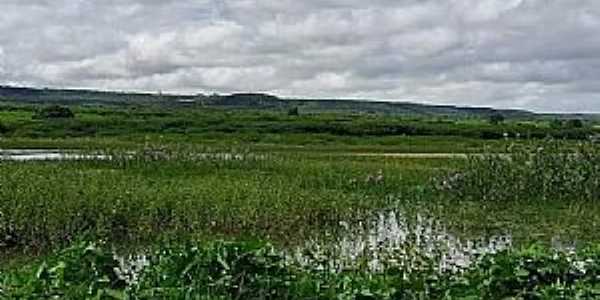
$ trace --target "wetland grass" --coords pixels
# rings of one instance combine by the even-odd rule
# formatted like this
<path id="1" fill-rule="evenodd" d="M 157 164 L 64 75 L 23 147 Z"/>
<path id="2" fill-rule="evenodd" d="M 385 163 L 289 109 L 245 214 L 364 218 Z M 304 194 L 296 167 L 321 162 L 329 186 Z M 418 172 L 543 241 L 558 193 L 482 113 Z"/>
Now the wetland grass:
<path id="1" fill-rule="evenodd" d="M 543 149 L 514 149 L 508 154 L 475 155 L 466 160 L 365 157 L 287 153 L 260 155 L 244 152 L 152 147 L 130 152 L 115 150 L 106 151 L 113 159 L 45 162 L 0 162 L 0 247 L 6 267 L 0 267 L 0 298 L 23 299 L 313 299 L 592 299 L 600 297 L 600 253 L 595 232 L 600 161 L 593 145 L 583 146 L 566 154 L 563 146 L 545 145 Z M 432 223 L 415 222 L 404 234 L 381 237 L 379 229 L 393 231 L 405 221 L 376 221 L 372 227 L 359 227 L 376 211 L 404 212 L 407 219 L 419 215 L 438 220 Z M 477 257 L 456 268 L 440 268 L 446 254 L 444 248 L 425 242 L 438 238 L 462 252 L 477 253 Z M 498 229 L 507 234 L 510 246 L 494 248 L 460 247 L 474 235 L 496 245 L 504 240 L 488 238 Z M 341 268 L 334 263 L 346 246 L 360 244 L 357 262 Z M 338 248 L 305 247 L 310 240 L 324 235 L 349 241 Z M 559 249 L 547 241 L 566 231 L 587 242 Z M 143 267 L 132 271 L 125 252 L 143 256 Z M 290 249 L 302 249 L 309 259 L 293 259 Z M 30 262 L 12 259 L 16 256 L 31 258 L 36 253 L 42 255 Z M 349 226 L 350 235 L 338 235 L 343 226 Z"/>

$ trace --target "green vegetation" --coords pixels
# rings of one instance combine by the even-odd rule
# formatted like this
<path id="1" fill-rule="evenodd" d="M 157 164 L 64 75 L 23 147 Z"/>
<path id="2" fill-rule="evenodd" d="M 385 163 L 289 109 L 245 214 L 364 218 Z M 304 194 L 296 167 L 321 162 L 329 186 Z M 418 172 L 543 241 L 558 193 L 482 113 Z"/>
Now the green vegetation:
<path id="1" fill-rule="evenodd" d="M 294 107 L 288 110 L 288 115 L 293 116 L 298 116 L 299 114 L 299 112 L 298 107 Z"/>
<path id="2" fill-rule="evenodd" d="M 42 108 L 32 117 L 35 119 L 63 119 L 74 118 L 75 116 L 70 108 L 62 106 L 56 105 L 46 107 Z"/>
<path id="3" fill-rule="evenodd" d="M 90 145 L 97 141 L 110 139 L 109 144 L 117 145 L 125 143 L 133 148 L 150 140 L 165 143 L 194 143 L 252 147 L 256 145 L 297 146 L 361 147 L 364 149 L 383 148 L 392 152 L 403 151 L 414 141 L 420 141 L 421 146 L 409 152 L 481 152 L 484 145 L 502 145 L 510 142 L 553 137 L 558 139 L 585 140 L 598 132 L 591 124 L 580 128 L 550 127 L 546 121 L 531 122 L 517 121 L 508 121 L 496 125 L 488 123 L 485 119 L 464 119 L 417 117 L 372 116 L 327 114 L 303 114 L 299 116 L 289 115 L 284 111 L 256 111 L 248 110 L 234 111 L 212 108 L 163 108 L 133 107 L 127 108 L 75 107 L 70 108 L 77 118 L 31 119 L 39 114 L 34 106 L 0 106 L 0 120 L 2 125 L 0 145 L 18 146 L 14 141 L 30 139 L 38 143 L 25 143 L 20 147 L 33 147 L 44 139 L 68 139 L 63 143 L 69 143 L 73 138 L 88 139 Z M 443 145 L 436 146 L 437 141 L 444 141 Z M 97 144 L 92 146 L 107 147 Z"/>
<path id="4" fill-rule="evenodd" d="M 600 171 L 600 154 L 596 145 L 592 143 L 584 143 L 575 145 L 554 141 L 546 141 L 527 145 L 512 145 L 501 153 L 483 153 L 469 156 L 460 167 L 438 177 L 433 180 L 437 191 L 443 195 L 443 209 L 438 209 L 439 201 L 434 207 L 428 206 L 430 211 L 439 210 L 438 215 L 446 216 L 448 224 L 475 234 L 483 234 L 487 232 L 511 232 L 516 241 L 521 244 L 538 243 L 545 237 L 551 236 L 554 240 L 569 240 L 575 244 L 584 244 L 597 241 L 599 237 L 595 233 L 600 221 L 598 208 Z"/>
<path id="5" fill-rule="evenodd" d="M 248 243 L 213 243 L 207 245 L 161 246 L 137 263 L 145 268 L 136 268 L 135 261 L 125 261 L 104 247 L 81 244 L 63 251 L 43 263 L 0 275 L 0 296 L 7 298 L 32 299 L 190 299 L 446 299 L 594 299 L 600 296 L 600 248 L 596 247 L 568 254 L 535 246 L 521 251 L 506 251 L 487 256 L 461 273 L 438 272 L 435 263 L 425 258 L 412 268 L 391 265 L 385 272 L 373 274 L 362 271 L 338 271 L 297 265 L 271 246 Z"/>
<path id="6" fill-rule="evenodd" d="M 489 165 L 510 164 L 505 156 L 475 156 L 468 160 L 355 158 L 335 156 L 309 156 L 302 154 L 259 155 L 250 153 L 210 153 L 204 148 L 155 148 L 139 149 L 135 155 L 112 151 L 113 160 L 17 163 L 4 161 L 0 166 L 1 197 L 0 240 L 7 264 L 24 268 L 20 257 L 41 253 L 42 262 L 27 265 L 24 273 L 12 268 L 4 269 L 0 286 L 7 298 L 30 294 L 32 298 L 60 295 L 74 299 L 101 295 L 106 298 L 128 295 L 134 298 L 180 298 L 184 294 L 231 298 L 300 298 L 318 294 L 327 299 L 345 294 L 349 299 L 371 296 L 377 299 L 408 297 L 439 299 L 463 296 L 486 297 L 499 290 L 504 296 L 531 295 L 591 295 L 597 287 L 596 273 L 572 274 L 571 258 L 560 252 L 558 260 L 548 249 L 536 254 L 529 252 L 506 252 L 482 261 L 458 274 L 436 272 L 440 256 L 421 257 L 418 269 L 373 272 L 365 266 L 340 274 L 314 269 L 318 266 L 289 263 L 281 249 L 299 245 L 323 231 L 334 232 L 339 223 L 362 219 L 375 209 L 402 207 L 406 213 L 429 211 L 448 225 L 461 224 L 466 237 L 477 230 L 455 221 L 466 214 L 448 214 L 458 207 L 485 204 L 484 198 L 457 199 L 445 189 L 436 189 L 438 175 L 452 173 L 466 174 L 453 188 L 458 193 L 488 194 L 486 190 L 470 185 L 470 170 L 486 170 Z M 551 189 L 510 211 L 522 232 L 514 231 L 515 242 L 554 221 L 560 228 L 551 228 L 536 240 L 549 244 L 551 238 L 569 228 L 592 233 L 584 237 L 591 246 L 597 239 L 594 224 L 580 218 L 586 214 L 567 209 L 561 210 L 562 221 L 555 219 L 547 203 L 568 200 L 570 204 L 588 205 L 586 211 L 593 218 L 597 213 L 597 207 L 583 190 L 593 188 L 584 177 L 569 178 L 575 189 L 569 199 L 547 199 L 557 191 Z M 122 253 L 155 247 L 165 242 L 174 245 L 154 251 L 151 267 L 147 268 L 136 284 L 126 284 L 114 274 L 115 260 L 107 245 L 117 245 Z M 107 242 L 102 248 L 76 246 L 47 257 L 48 250 L 63 248 L 82 239 Z M 267 237 L 278 247 L 255 247 L 253 243 L 213 244 L 214 239 L 239 240 L 260 240 Z M 497 166 L 481 180 L 524 179 Z M 556 151 L 529 153 L 538 163 L 528 166 L 534 169 L 549 163 Z M 568 173 L 586 169 L 587 157 L 581 156 L 578 163 L 566 164 Z M 485 199 L 500 204 L 494 214 L 521 198 Z M 471 225 L 493 231 L 498 224 L 482 222 Z M 530 210 L 539 210 L 536 220 L 522 220 Z M 471 220 L 483 221 L 489 211 L 479 210 L 479 216 L 470 216 Z M 525 272 L 541 272 L 547 279 L 529 276 Z M 201 240 L 199 247 L 186 245 L 189 240 Z"/>
<path id="7" fill-rule="evenodd" d="M 133 157 L 117 152 L 109 152 L 113 160 L 30 163 L 6 162 L 0 164 L 0 199 L 0 247 L 36 250 L 64 246 L 81 236 L 118 242 L 126 240 L 138 241 L 150 240 L 162 234 L 199 235 L 260 236 L 287 237 L 291 234 L 301 241 L 305 231 L 310 231 L 348 219 L 352 215 L 389 205 L 389 196 L 413 189 L 412 185 L 426 180 L 436 168 L 434 160 L 404 161 L 381 161 L 357 158 L 352 160 L 341 158 L 305 158 L 296 155 L 288 156 L 256 155 L 251 153 L 211 154 L 204 148 L 194 150 L 142 149 Z M 381 171 L 385 177 L 381 182 L 370 182 L 366 179 Z M 204 153 L 200 157 L 193 153 Z"/>
<path id="8" fill-rule="evenodd" d="M 502 115 L 498 113 L 495 113 L 490 116 L 490 123 L 497 125 L 505 121 L 505 117 Z"/>
<path id="9" fill-rule="evenodd" d="M 199 94 L 195 95 L 177 95 L 141 93 L 124 93 L 89 90 L 70 90 L 40 89 L 0 86 L 0 101 L 21 103 L 38 104 L 86 105 L 139 106 L 157 106 L 170 108 L 199 106 L 206 107 L 236 109 L 269 110 L 278 110 L 283 111 L 299 106 L 303 112 L 318 113 L 371 114 L 405 116 L 443 116 L 484 118 L 494 113 L 499 113 L 512 118 L 531 118 L 535 116 L 532 112 L 516 110 L 495 110 L 490 108 L 443 106 L 436 106 L 402 102 L 396 103 L 347 99 L 343 100 L 311 99 L 281 99 L 275 96 L 261 93 L 240 93 L 228 95 L 220 95 L 216 94 L 208 95 Z"/>
<path id="10" fill-rule="evenodd" d="M 594 144 L 582 144 L 573 149 L 564 149 L 560 143 L 551 142 L 536 145 L 532 147 L 522 147 L 516 146 L 501 154 L 475 155 L 468 159 L 464 170 L 454 174 L 444 181 L 442 188 L 447 190 L 449 194 L 459 200 L 496 201 L 526 201 L 533 202 L 540 201 L 544 203 L 554 202 L 565 203 L 597 202 L 600 197 L 600 151 Z"/>
<path id="11" fill-rule="evenodd" d="M 498 122 L 488 113 L 459 118 L 455 116 L 346 113 L 315 113 L 314 106 L 339 105 L 325 102 L 279 106 L 280 99 L 253 94 L 205 97 L 201 103 L 166 105 L 170 96 L 149 106 L 140 94 L 135 105 L 102 106 L 92 105 L 49 106 L 41 110 L 35 105 L 4 104 L 0 109 L 0 148 L 33 148 L 70 149 L 73 154 L 89 155 L 88 159 L 57 161 L 26 161 L 0 160 L 0 299 L 490 299 L 587 299 L 599 297 L 600 183 L 600 153 L 589 137 L 598 134 L 593 120 L 544 118 L 520 119 L 509 113 Z M 76 99 L 82 94 L 72 90 L 67 96 Z M 247 109 L 257 103 L 270 109 Z M 236 109 L 224 109 L 223 100 Z M 386 220 L 388 212 L 399 222 Z M 412 157 L 389 154 L 416 153 Z M 107 95 L 90 93 L 91 98 Z"/>

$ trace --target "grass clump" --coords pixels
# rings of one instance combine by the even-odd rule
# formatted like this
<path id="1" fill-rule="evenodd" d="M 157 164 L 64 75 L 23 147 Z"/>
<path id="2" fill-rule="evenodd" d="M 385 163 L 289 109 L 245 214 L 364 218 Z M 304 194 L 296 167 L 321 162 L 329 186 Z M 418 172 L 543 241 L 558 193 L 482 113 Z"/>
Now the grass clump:
<path id="1" fill-rule="evenodd" d="M 580 202 L 597 202 L 600 198 L 600 152 L 594 144 L 581 144 L 577 147 L 566 147 L 558 141 L 550 141 L 543 144 L 530 147 L 524 146 L 509 147 L 508 152 L 501 154 L 493 154 L 471 155 L 461 169 L 442 180 L 440 188 L 446 191 L 450 197 L 461 200 L 489 202 L 510 201 L 575 203 Z"/>

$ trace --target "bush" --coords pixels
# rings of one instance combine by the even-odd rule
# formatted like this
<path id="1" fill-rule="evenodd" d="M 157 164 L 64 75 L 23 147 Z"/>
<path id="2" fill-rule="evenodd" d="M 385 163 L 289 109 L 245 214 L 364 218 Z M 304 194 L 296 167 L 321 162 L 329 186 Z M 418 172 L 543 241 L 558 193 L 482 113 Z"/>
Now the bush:
<path id="1" fill-rule="evenodd" d="M 582 120 L 578 119 L 571 119 L 566 122 L 566 126 L 569 128 L 583 128 L 584 126 L 584 124 Z"/>
<path id="2" fill-rule="evenodd" d="M 67 107 L 57 105 L 53 105 L 51 106 L 45 107 L 39 110 L 33 117 L 35 119 L 46 119 L 67 118 L 74 118 L 75 116 L 71 109 Z"/>
<path id="3" fill-rule="evenodd" d="M 505 121 L 505 117 L 501 114 L 497 113 L 493 113 L 495 114 L 490 115 L 489 120 L 491 124 L 496 125 L 497 125 L 504 122 Z"/>
<path id="4" fill-rule="evenodd" d="M 299 111 L 298 107 L 294 107 L 288 110 L 288 115 L 291 116 L 299 116 Z"/>
<path id="5" fill-rule="evenodd" d="M 555 129 L 559 129 L 563 128 L 564 124 L 564 122 L 562 120 L 558 119 L 553 119 L 549 124 L 550 128 Z"/>

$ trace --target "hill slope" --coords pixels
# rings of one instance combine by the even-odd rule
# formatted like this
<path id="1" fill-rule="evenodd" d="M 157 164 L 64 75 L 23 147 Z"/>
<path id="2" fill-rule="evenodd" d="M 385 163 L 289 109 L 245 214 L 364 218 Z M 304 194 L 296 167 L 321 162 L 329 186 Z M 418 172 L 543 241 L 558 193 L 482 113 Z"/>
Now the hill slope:
<path id="1" fill-rule="evenodd" d="M 41 103 L 52 103 L 70 105 L 154 105 L 177 106 L 194 105 L 243 109 L 272 109 L 283 110 L 298 107 L 301 112 L 315 113 L 332 112 L 366 114 L 406 115 L 457 116 L 463 116 L 486 117 L 492 114 L 499 113 L 509 118 L 529 118 L 536 115 L 531 112 L 520 110 L 499 110 L 483 107 L 468 107 L 428 105 L 404 102 L 392 102 L 357 100 L 305 99 L 283 99 L 272 95 L 256 93 L 245 93 L 226 95 L 164 95 L 145 93 L 112 92 L 91 90 L 46 89 L 0 86 L 0 101 L 34 104 Z"/>

